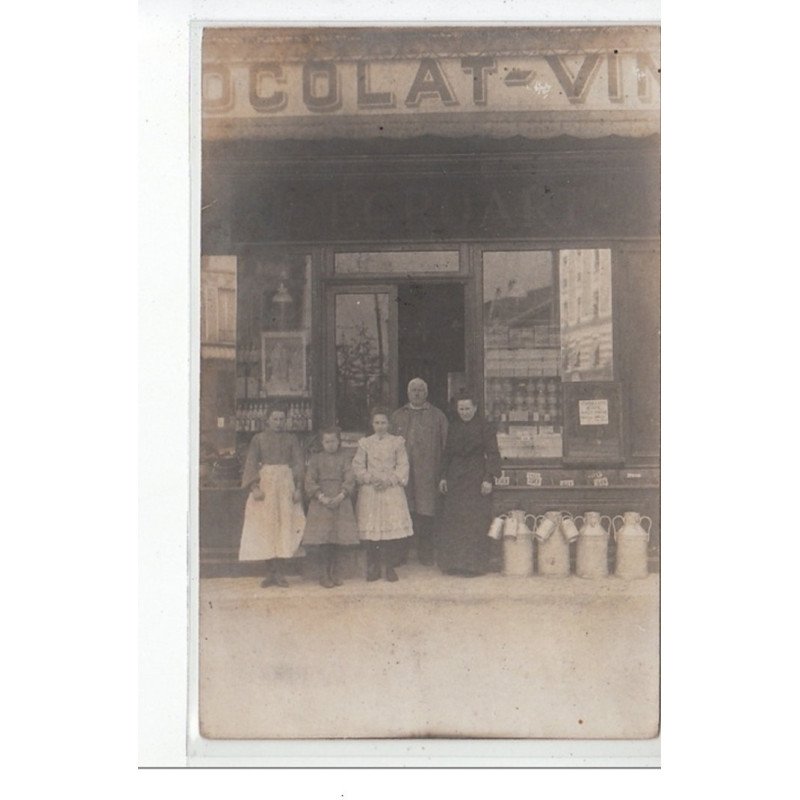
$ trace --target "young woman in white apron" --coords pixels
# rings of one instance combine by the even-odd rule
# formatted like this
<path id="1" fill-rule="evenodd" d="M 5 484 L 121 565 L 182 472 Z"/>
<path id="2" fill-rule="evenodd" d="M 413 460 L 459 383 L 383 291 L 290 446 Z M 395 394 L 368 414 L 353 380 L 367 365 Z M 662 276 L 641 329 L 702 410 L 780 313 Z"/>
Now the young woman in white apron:
<path id="1" fill-rule="evenodd" d="M 241 485 L 250 490 L 246 503 L 243 528 L 239 553 L 239 561 L 265 561 L 267 569 L 262 586 L 288 586 L 282 565 L 284 560 L 293 557 L 299 548 L 303 533 L 305 522 L 301 501 L 304 466 L 303 454 L 295 435 L 285 431 L 286 413 L 282 407 L 276 406 L 270 409 L 266 430 L 254 436 L 250 444 Z"/>

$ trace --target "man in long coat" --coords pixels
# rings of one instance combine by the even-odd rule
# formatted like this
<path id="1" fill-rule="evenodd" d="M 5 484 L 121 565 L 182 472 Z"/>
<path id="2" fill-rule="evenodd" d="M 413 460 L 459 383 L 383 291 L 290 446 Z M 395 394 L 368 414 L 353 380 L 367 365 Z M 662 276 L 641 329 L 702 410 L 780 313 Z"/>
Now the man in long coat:
<path id="1" fill-rule="evenodd" d="M 409 403 L 395 411 L 392 417 L 393 431 L 405 439 L 410 466 L 410 475 L 406 493 L 412 519 L 417 555 L 421 564 L 430 565 L 434 563 L 434 544 L 433 527 L 439 498 L 438 483 L 442 457 L 447 435 L 448 422 L 444 412 L 427 402 L 428 388 L 424 380 L 415 377 L 408 384 Z"/>

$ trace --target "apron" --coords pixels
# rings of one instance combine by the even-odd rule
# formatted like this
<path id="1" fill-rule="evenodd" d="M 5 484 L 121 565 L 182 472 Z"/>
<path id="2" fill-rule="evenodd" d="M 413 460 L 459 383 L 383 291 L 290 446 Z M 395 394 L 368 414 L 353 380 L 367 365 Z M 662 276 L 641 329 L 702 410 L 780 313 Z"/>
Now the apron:
<path id="1" fill-rule="evenodd" d="M 278 558 L 290 558 L 296 555 L 302 538 L 305 522 L 302 505 L 293 502 L 294 483 L 291 469 L 285 465 L 263 465 L 259 472 L 260 488 L 265 494 L 264 500 L 256 500 L 250 492 L 246 502 L 239 556 L 239 561 L 257 561 Z"/>

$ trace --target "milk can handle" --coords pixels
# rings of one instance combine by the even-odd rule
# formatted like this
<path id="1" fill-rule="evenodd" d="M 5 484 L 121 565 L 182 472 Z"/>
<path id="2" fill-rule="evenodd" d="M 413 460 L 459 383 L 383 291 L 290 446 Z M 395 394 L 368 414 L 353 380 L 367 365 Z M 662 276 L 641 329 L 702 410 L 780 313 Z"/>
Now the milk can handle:
<path id="1" fill-rule="evenodd" d="M 525 523 L 530 517 L 533 521 L 533 527 L 535 528 L 538 522 L 538 518 L 535 514 L 531 513 L 527 513 L 524 517 Z"/>
<path id="2" fill-rule="evenodd" d="M 577 520 L 581 520 L 581 522 L 585 522 L 585 518 L 581 515 L 576 515 L 573 519 L 577 528 Z"/>
<path id="3" fill-rule="evenodd" d="M 624 524 L 624 518 L 620 515 L 615 515 L 611 520 L 611 524 L 613 529 L 614 537 L 615 541 L 617 539 L 618 529 L 615 523 L 617 519 L 621 520 Z"/>
<path id="4" fill-rule="evenodd" d="M 613 528 L 613 524 L 612 519 L 609 515 L 601 515 L 600 520 L 601 524 L 603 520 L 608 520 L 609 525 L 607 530 L 606 528 L 606 532 L 608 532 Z"/>
<path id="5" fill-rule="evenodd" d="M 652 526 L 652 520 L 650 517 L 642 515 L 641 520 L 639 520 L 643 523 L 646 519 L 649 524 L 648 525 L 646 531 L 649 540 L 650 533 Z"/>

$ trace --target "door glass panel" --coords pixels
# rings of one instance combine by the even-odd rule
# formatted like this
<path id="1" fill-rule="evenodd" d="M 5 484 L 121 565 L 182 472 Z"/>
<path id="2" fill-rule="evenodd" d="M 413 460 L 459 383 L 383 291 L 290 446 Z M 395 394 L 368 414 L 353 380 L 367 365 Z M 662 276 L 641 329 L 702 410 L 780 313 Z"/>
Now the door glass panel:
<path id="1" fill-rule="evenodd" d="M 369 412 L 373 406 L 388 403 L 390 390 L 389 293 L 358 293 L 354 294 L 338 294 L 335 299 L 336 395 L 336 415 L 339 426 L 346 431 L 370 431 Z"/>

